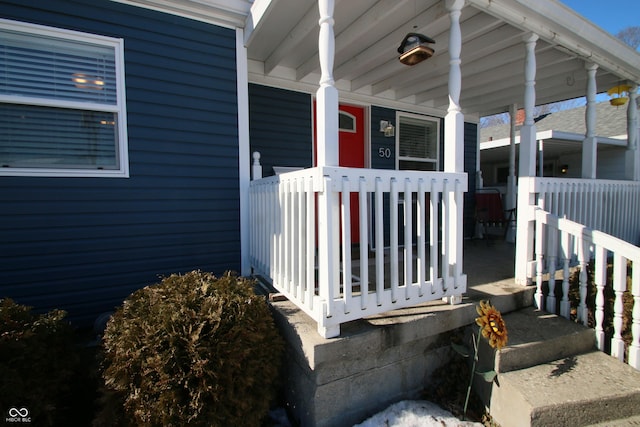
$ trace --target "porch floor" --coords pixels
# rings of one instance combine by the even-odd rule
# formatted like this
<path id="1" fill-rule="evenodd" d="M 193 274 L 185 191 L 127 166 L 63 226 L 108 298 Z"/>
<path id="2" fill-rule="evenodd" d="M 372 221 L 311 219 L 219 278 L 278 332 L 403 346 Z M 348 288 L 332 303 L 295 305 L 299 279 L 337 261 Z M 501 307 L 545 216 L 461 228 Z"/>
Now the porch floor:
<path id="1" fill-rule="evenodd" d="M 463 271 L 467 276 L 467 282 L 468 288 L 485 284 L 505 281 L 514 284 L 515 253 L 515 243 L 511 243 L 501 239 L 485 239 L 481 240 L 473 239 L 464 241 L 463 245 Z"/>
<path id="2" fill-rule="evenodd" d="M 500 283 L 513 286 L 514 282 L 515 244 L 499 238 L 469 239 L 463 242 L 463 273 L 467 275 L 467 295 L 473 294 L 475 288 L 494 283 Z M 359 291 L 359 285 L 361 270 L 358 250 L 353 250 L 352 281 L 355 286 L 354 290 Z M 375 288 L 376 278 L 375 254 L 369 253 L 369 260 L 368 277 L 369 289 Z M 384 282 L 386 288 L 390 286 L 389 252 L 385 250 Z M 404 275 L 402 263 L 403 257 L 400 253 L 399 258 L 401 264 L 398 269 L 400 285 L 404 280 Z M 414 260 L 412 268 L 412 273 L 414 280 L 417 276 L 416 269 L 416 254 L 414 249 L 413 256 Z"/>
<path id="3" fill-rule="evenodd" d="M 532 295 L 534 286 L 524 287 L 516 285 L 514 277 L 515 259 L 515 244 L 500 238 L 486 238 L 484 239 L 472 239 L 463 241 L 463 272 L 467 277 L 467 291 L 464 295 L 465 300 L 477 301 L 481 299 L 491 298 L 492 294 L 496 292 L 503 297 L 511 294 L 520 294 L 527 289 L 526 295 Z M 352 277 L 354 295 L 360 292 L 360 279 L 361 271 L 358 250 L 353 250 Z M 376 275 L 375 255 L 370 253 L 368 273 L 368 281 L 370 290 L 375 287 Z M 390 285 L 389 255 L 386 251 L 384 271 L 385 277 L 384 283 L 387 289 Z M 262 281 L 264 288 L 259 291 L 264 291 L 274 297 L 278 292 Z M 400 276 L 400 284 L 404 279 L 403 268 L 401 264 L 398 269 Z M 412 272 L 414 279 L 416 276 L 416 266 L 414 261 Z M 442 305 L 442 302 L 435 301 L 428 305 Z"/>

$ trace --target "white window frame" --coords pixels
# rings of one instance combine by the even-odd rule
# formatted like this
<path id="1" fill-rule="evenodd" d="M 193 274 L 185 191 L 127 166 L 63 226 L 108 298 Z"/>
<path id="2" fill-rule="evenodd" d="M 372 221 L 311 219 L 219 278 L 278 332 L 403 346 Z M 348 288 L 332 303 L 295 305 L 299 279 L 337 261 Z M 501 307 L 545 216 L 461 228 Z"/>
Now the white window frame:
<path id="1" fill-rule="evenodd" d="M 112 105 L 31 97 L 0 94 L 0 103 L 6 103 L 45 107 L 54 107 L 80 110 L 115 113 L 117 119 L 117 144 L 116 155 L 120 166 L 116 169 L 62 168 L 0 168 L 0 176 L 32 176 L 55 177 L 106 177 L 129 178 L 129 170 L 127 125 L 126 102 L 124 72 L 124 40 L 110 37 L 10 20 L 0 18 L 0 28 L 46 37 L 53 37 L 73 41 L 96 44 L 114 49 L 116 77 L 116 104 Z"/>
<path id="2" fill-rule="evenodd" d="M 397 128 L 395 133 L 396 135 L 396 170 L 399 170 L 401 161 L 410 161 L 428 163 L 434 164 L 434 171 L 440 171 L 440 151 L 441 129 L 441 121 L 439 118 L 418 114 L 409 113 L 397 111 L 396 114 L 396 120 Z M 400 156 L 400 144 L 401 122 L 401 117 L 417 119 L 422 121 L 435 123 L 436 127 L 436 159 L 431 159 L 410 157 Z"/>
<path id="3" fill-rule="evenodd" d="M 357 125 L 358 125 L 356 116 L 352 114 L 342 110 L 339 110 L 339 116 L 342 115 L 352 120 L 353 124 L 353 128 L 344 128 L 339 126 L 339 131 L 343 132 L 352 133 L 356 133 L 357 131 Z M 340 119 L 338 122 L 340 123 Z"/>

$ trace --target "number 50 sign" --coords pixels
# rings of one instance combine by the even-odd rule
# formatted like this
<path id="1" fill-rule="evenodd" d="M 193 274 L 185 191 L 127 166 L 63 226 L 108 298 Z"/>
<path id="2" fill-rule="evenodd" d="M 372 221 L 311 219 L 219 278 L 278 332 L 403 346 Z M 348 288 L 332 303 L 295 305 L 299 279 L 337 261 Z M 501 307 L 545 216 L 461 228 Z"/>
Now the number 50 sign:
<path id="1" fill-rule="evenodd" d="M 378 150 L 378 156 L 381 158 L 387 158 L 385 159 L 391 158 L 392 152 L 392 151 L 390 148 L 386 147 L 380 147 Z"/>

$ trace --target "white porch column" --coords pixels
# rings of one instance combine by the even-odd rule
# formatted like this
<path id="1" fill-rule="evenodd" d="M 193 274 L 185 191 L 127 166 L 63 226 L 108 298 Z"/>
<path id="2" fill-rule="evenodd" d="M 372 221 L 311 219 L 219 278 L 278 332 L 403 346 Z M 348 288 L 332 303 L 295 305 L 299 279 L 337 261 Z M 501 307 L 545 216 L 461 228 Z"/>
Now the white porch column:
<path id="1" fill-rule="evenodd" d="M 524 100 L 525 120 L 520 132 L 520 147 L 518 197 L 517 232 L 515 263 L 515 279 L 517 284 L 527 285 L 528 267 L 534 255 L 533 251 L 535 195 L 529 192 L 529 187 L 522 182 L 522 178 L 535 177 L 536 153 L 536 128 L 534 120 L 536 62 L 535 49 L 538 36 L 532 32 L 523 37 L 526 51 L 525 62 L 525 87 Z"/>
<path id="2" fill-rule="evenodd" d="M 464 116 L 461 110 L 459 103 L 461 88 L 461 61 L 460 56 L 462 43 L 461 38 L 461 32 L 459 19 L 461 14 L 461 9 L 464 4 L 464 0 L 446 0 L 446 6 L 450 16 L 449 61 L 449 78 L 448 82 L 449 96 L 449 103 L 448 112 L 445 118 L 445 135 L 446 141 L 444 149 L 444 168 L 445 172 L 464 172 Z"/>
<path id="3" fill-rule="evenodd" d="M 317 167 L 338 166 L 339 155 L 338 146 L 338 92 L 332 75 L 335 51 L 334 24 L 333 16 L 335 0 L 318 0 L 320 18 L 319 45 L 319 59 L 321 70 L 320 86 L 317 92 L 316 106 L 317 134 Z M 319 193 L 318 202 L 318 242 L 319 290 L 320 296 L 327 304 L 331 303 L 331 295 L 339 292 L 339 201 L 338 194 L 327 190 L 330 183 L 325 176 L 324 191 Z M 327 328 L 318 322 L 318 333 L 326 338 L 338 336 L 340 332 L 338 326 Z"/>
<path id="4" fill-rule="evenodd" d="M 582 178 L 589 179 L 596 179 L 597 139 L 595 132 L 596 124 L 596 95 L 597 91 L 596 82 L 596 73 L 598 66 L 592 63 L 586 63 L 585 67 L 587 71 L 587 78 L 586 97 L 587 101 L 585 113 L 585 119 L 586 131 L 585 138 L 583 142 L 582 161 Z"/>
<path id="5" fill-rule="evenodd" d="M 317 125 L 317 166 L 338 166 L 338 143 L 339 139 L 338 124 L 338 94 L 333 77 L 333 71 L 335 48 L 334 26 L 333 14 L 335 0 L 318 0 L 320 16 L 319 23 L 320 27 L 319 36 L 319 59 L 321 70 L 320 86 L 316 93 L 317 99 L 317 111 L 316 115 Z"/>
<path id="6" fill-rule="evenodd" d="M 627 132 L 628 138 L 626 154 L 625 177 L 630 180 L 636 181 L 640 181 L 640 151 L 638 148 L 638 119 L 637 94 L 638 86 L 632 84 L 629 95 L 629 101 L 627 109 Z"/>
<path id="7" fill-rule="evenodd" d="M 444 172 L 464 172 L 464 117 L 459 103 L 461 88 L 461 61 L 460 57 L 462 42 L 460 23 L 461 10 L 464 5 L 464 0 L 446 0 L 445 4 L 450 16 L 449 61 L 449 78 L 448 82 L 449 98 L 449 106 L 444 125 L 445 138 L 444 159 Z M 443 274 L 446 280 L 451 277 L 460 277 L 462 273 L 463 213 L 462 200 L 457 201 L 454 193 L 449 193 L 445 202 L 449 205 L 449 216 L 443 219 L 443 228 L 447 236 L 445 240 L 446 244 L 442 246 L 443 264 L 449 270 Z M 463 298 L 450 298 L 449 303 L 460 303 Z M 452 285 L 457 288 L 461 284 L 453 283 Z M 451 286 L 445 282 L 445 286 Z"/>

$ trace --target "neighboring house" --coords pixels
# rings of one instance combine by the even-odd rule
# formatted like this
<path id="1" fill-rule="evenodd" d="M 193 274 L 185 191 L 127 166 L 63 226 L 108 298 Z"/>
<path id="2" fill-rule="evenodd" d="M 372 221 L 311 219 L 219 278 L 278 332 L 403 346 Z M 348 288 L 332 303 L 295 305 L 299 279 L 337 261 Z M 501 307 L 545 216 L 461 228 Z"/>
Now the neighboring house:
<path id="1" fill-rule="evenodd" d="M 586 134 L 585 119 L 586 105 L 541 115 L 536 118 L 537 164 L 538 176 L 573 178 L 581 178 L 582 144 Z M 595 133 L 598 138 L 598 158 L 596 174 L 599 179 L 625 180 L 625 155 L 627 144 L 627 107 L 612 106 L 607 100 L 596 104 L 596 120 Z M 506 188 L 509 171 L 510 133 L 511 127 L 509 123 L 480 128 L 480 166 L 484 186 Z M 520 142 L 519 130 L 523 122 L 516 117 L 516 133 L 514 138 L 516 158 L 516 176 L 517 172 L 518 146 Z"/>
<path id="2" fill-rule="evenodd" d="M 379 180 L 426 176 L 439 190 L 406 190 L 405 194 L 433 194 L 431 204 L 448 210 L 430 223 L 431 237 L 441 235 L 444 268 L 430 270 L 459 294 L 467 287 L 461 269 L 462 239 L 473 232 L 472 194 L 464 190 L 475 188 L 479 117 L 504 111 L 507 105 L 551 102 L 584 95 L 587 81 L 605 89 L 624 80 L 635 86 L 640 82 L 640 55 L 554 0 L 544 0 L 530 7 L 516 0 L 432 0 L 421 2 L 338 2 L 334 11 L 327 0 L 219 0 L 207 2 L 186 0 L 3 0 L 0 5 L 0 102 L 3 112 L 0 124 L 1 259 L 0 294 L 43 310 L 55 307 L 66 309 L 78 324 L 90 324 L 98 314 L 119 305 L 130 292 L 157 281 L 159 276 L 196 269 L 250 273 L 256 266 L 249 249 L 262 223 L 250 223 L 257 206 L 249 198 L 251 152 L 259 152 L 265 177 L 274 174 L 274 167 L 344 166 L 349 168 L 386 170 Z M 436 40 L 433 58 L 411 67 L 399 63 L 397 48 L 407 33 L 425 33 Z M 336 251 L 322 229 L 318 242 L 321 278 Z M 379 206 L 409 203 L 391 189 Z M 352 227 L 352 243 L 373 232 L 370 224 L 359 233 Z M 416 201 L 415 215 L 424 214 L 426 198 Z M 527 66 L 537 54 L 537 73 Z M 597 74 L 585 69 L 585 64 L 598 64 Z M 435 172 L 431 174 L 404 174 L 405 170 Z M 331 205 L 319 215 L 336 213 Z M 431 252 L 437 260 L 437 237 Z M 576 85 L 564 84 L 570 74 Z"/>

